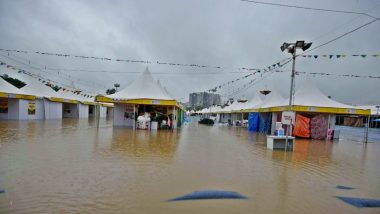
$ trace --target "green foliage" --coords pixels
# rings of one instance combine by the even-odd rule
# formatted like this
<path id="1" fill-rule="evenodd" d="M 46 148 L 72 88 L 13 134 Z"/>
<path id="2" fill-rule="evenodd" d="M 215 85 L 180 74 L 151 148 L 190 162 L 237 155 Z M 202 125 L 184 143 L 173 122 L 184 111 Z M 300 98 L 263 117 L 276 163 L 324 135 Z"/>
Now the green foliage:
<path id="1" fill-rule="evenodd" d="M 8 75 L 4 74 L 5 75 L 1 75 L 1 79 L 2 78 L 14 86 L 20 89 L 21 88 L 25 86 L 27 84 L 23 82 L 22 81 L 15 78 L 9 77 Z"/>
<path id="2" fill-rule="evenodd" d="M 116 91 L 116 89 L 114 88 L 110 88 L 112 89 L 107 89 L 106 92 L 107 95 L 110 95 L 115 93 Z"/>

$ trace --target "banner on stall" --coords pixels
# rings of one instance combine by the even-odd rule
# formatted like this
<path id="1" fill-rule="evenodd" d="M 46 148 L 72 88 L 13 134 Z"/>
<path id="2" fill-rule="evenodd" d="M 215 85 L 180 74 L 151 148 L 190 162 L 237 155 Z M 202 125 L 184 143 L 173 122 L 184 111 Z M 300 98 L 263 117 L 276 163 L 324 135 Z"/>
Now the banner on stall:
<path id="1" fill-rule="evenodd" d="M 36 106 L 35 101 L 29 101 L 28 106 L 28 115 L 35 115 L 36 110 Z"/>
<path id="2" fill-rule="evenodd" d="M 294 124 L 295 120 L 295 112 L 291 111 L 284 111 L 282 114 L 282 118 L 281 120 L 282 124 L 288 125 L 293 124 Z"/>

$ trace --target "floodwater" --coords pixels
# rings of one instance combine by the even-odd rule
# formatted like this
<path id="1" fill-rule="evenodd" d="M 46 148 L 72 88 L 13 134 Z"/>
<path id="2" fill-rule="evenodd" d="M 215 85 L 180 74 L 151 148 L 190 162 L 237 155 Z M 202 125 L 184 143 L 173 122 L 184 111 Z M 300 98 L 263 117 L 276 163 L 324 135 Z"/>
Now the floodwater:
<path id="1" fill-rule="evenodd" d="M 248 132 L 241 128 L 215 126 L 211 127 L 192 123 L 183 126 L 181 130 L 151 132 L 112 127 L 112 121 L 101 121 L 100 128 L 96 128 L 93 120 L 75 120 L 65 119 L 61 121 L 0 121 L 0 190 L 4 189 L 6 193 L 0 193 L 0 213 L 180 213 L 337 213 L 380 213 L 380 208 L 356 208 L 337 199 L 333 196 L 348 196 L 380 199 L 380 130 L 371 130 L 370 138 L 373 142 L 365 145 L 357 141 L 362 139 L 362 129 L 342 128 L 341 135 L 343 139 L 333 142 L 302 140 L 296 140 L 296 152 L 271 151 L 266 149 L 263 136 Z M 193 191 L 210 189 L 236 191 L 248 197 L 248 200 L 214 200 L 167 202 L 167 200 Z M 355 190 L 337 190 L 336 185 L 353 186 Z"/>

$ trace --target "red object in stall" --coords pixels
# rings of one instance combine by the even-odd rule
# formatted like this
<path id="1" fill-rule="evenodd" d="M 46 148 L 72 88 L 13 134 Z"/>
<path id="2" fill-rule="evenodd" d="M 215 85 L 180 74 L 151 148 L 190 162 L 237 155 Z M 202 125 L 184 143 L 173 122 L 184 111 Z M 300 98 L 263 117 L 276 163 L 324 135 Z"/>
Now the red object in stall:
<path id="1" fill-rule="evenodd" d="M 294 136 L 298 137 L 309 138 L 310 138 L 310 119 L 301 115 L 297 114 L 296 117 L 296 122 L 295 127 L 293 132 Z"/>

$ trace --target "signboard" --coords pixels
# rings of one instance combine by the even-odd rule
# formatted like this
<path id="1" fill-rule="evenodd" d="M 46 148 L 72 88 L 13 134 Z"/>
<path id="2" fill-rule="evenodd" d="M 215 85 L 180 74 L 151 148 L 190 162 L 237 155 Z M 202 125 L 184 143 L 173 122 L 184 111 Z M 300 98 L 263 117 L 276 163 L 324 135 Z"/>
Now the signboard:
<path id="1" fill-rule="evenodd" d="M 8 100 L 7 98 L 3 99 L 5 98 L 0 98 L 0 113 L 8 113 Z"/>
<path id="2" fill-rule="evenodd" d="M 294 125 L 295 121 L 295 112 L 291 111 L 285 111 L 282 113 L 282 117 L 281 122 L 286 125 L 290 125 L 292 122 Z"/>
<path id="3" fill-rule="evenodd" d="M 29 101 L 28 108 L 28 114 L 31 115 L 35 115 L 36 108 L 35 101 Z"/>

